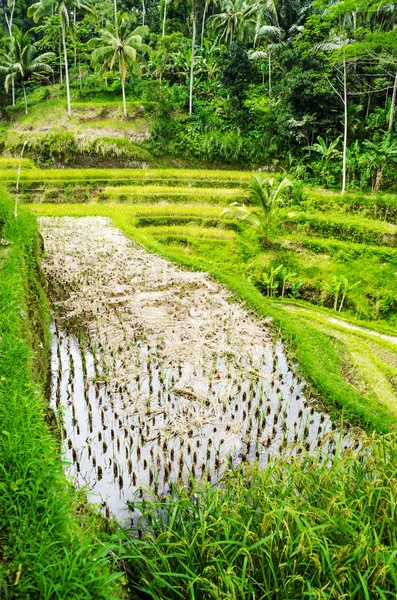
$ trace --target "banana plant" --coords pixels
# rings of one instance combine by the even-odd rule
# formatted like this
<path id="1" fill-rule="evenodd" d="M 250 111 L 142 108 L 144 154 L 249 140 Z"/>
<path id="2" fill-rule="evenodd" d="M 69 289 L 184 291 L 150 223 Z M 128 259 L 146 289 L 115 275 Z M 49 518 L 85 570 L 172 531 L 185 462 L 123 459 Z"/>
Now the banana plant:
<path id="1" fill-rule="evenodd" d="M 271 297 L 275 295 L 275 293 L 279 286 L 279 281 L 277 275 L 283 270 L 283 264 L 276 267 L 272 267 L 268 273 L 264 272 L 262 275 L 262 281 L 266 286 L 268 296 Z"/>
<path id="2" fill-rule="evenodd" d="M 341 301 L 339 307 L 338 312 L 341 312 L 343 307 L 346 296 L 348 292 L 349 292 L 356 287 L 361 283 L 361 280 L 352 284 L 351 285 L 345 277 L 343 281 L 342 294 Z"/>
<path id="3" fill-rule="evenodd" d="M 337 277 L 333 277 L 331 285 L 329 289 L 334 298 L 333 309 L 338 312 L 342 311 L 347 294 L 361 283 L 361 280 L 352 284 L 351 284 L 346 277 Z"/>
<path id="4" fill-rule="evenodd" d="M 292 283 L 292 280 L 297 274 L 293 272 L 289 272 L 285 267 L 283 267 L 280 272 L 282 284 L 282 288 L 281 297 L 284 298 L 287 287 L 288 286 Z"/>

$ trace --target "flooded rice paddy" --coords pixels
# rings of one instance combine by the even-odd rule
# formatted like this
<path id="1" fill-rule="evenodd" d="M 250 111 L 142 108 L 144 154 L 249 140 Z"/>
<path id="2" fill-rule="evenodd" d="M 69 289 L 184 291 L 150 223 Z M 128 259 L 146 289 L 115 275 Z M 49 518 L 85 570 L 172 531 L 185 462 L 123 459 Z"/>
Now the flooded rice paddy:
<path id="1" fill-rule="evenodd" d="M 346 447 L 360 443 L 352 433 L 339 432 L 326 413 L 306 399 L 303 383 L 288 364 L 282 343 L 272 339 L 269 323 L 257 319 L 234 300 L 230 293 L 204 274 L 186 271 L 142 249 L 101 217 L 75 218 L 40 218 L 46 253 L 44 265 L 54 306 L 54 321 L 52 326 L 51 403 L 61 416 L 69 477 L 79 486 L 86 486 L 91 500 L 101 504 L 105 514 L 112 514 L 121 520 L 128 517 L 127 503 L 143 493 L 142 489 L 149 488 L 160 494 L 167 493 L 172 483 L 193 475 L 216 483 L 230 466 L 257 459 L 264 466 L 272 454 L 322 448 L 328 453 L 335 453 L 340 442 Z"/>

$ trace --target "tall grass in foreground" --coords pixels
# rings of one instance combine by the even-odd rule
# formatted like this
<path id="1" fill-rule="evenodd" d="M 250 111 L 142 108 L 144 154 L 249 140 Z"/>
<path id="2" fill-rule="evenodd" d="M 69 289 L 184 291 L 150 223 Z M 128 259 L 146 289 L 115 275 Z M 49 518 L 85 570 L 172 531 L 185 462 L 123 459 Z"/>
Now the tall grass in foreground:
<path id="1" fill-rule="evenodd" d="M 10 242 L 9 247 L 0 247 L 0 598 L 6 600 L 10 598 L 31 600 L 107 600 L 112 598 L 112 581 L 117 575 L 110 575 L 108 565 L 108 551 L 93 537 L 100 534 L 100 522 L 97 517 L 89 515 L 64 477 L 58 440 L 51 434 L 47 424 L 48 418 L 42 387 L 32 381 L 35 374 L 43 384 L 47 362 L 46 347 L 48 340 L 48 307 L 38 273 L 38 238 L 35 218 L 22 211 L 16 221 L 12 213 L 13 205 L 0 189 L 0 234 Z"/>
<path id="2" fill-rule="evenodd" d="M 167 501 L 156 500 L 136 504 L 135 508 L 141 511 L 151 533 L 130 543 L 127 554 L 134 576 L 133 589 L 143 591 L 155 600 L 180 599 L 251 599 L 361 599 L 366 600 L 395 598 L 397 587 L 397 438 L 394 434 L 381 439 L 376 437 L 365 442 L 365 450 L 358 454 L 348 451 L 330 461 L 321 456 L 274 460 L 262 471 L 253 466 L 229 472 L 219 487 L 193 482 L 189 490 L 180 485 Z"/>

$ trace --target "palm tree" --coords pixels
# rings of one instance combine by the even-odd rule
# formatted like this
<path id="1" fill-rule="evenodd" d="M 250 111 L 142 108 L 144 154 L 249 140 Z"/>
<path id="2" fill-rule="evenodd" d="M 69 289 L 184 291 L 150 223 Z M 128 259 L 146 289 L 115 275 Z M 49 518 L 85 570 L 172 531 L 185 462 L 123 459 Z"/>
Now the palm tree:
<path id="1" fill-rule="evenodd" d="M 272 95 L 272 52 L 285 47 L 285 43 L 280 42 L 282 34 L 282 29 L 278 26 L 263 24 L 257 28 L 255 35 L 254 46 L 258 39 L 264 38 L 267 42 L 266 55 L 268 63 L 268 88 L 269 106 L 271 105 Z M 250 57 L 254 60 L 264 57 L 257 53 L 252 53 Z"/>
<path id="2" fill-rule="evenodd" d="M 93 12 L 85 0 L 41 0 L 31 5 L 28 10 L 28 16 L 32 17 L 36 23 L 44 16 L 57 12 L 60 17 L 62 43 L 64 56 L 65 78 L 67 96 L 68 116 L 72 115 L 70 94 L 69 77 L 66 40 L 66 31 L 70 26 L 71 23 L 70 16 L 78 12 L 84 12 L 82 13 Z"/>
<path id="3" fill-rule="evenodd" d="M 44 78 L 52 72 L 52 67 L 48 64 L 48 60 L 55 56 L 53 52 L 49 52 L 37 55 L 37 49 L 29 32 L 24 33 L 14 25 L 9 51 L 3 58 L 3 61 L 0 65 L 0 71 L 6 75 L 5 80 L 5 88 L 8 93 L 11 84 L 14 89 L 16 83 L 20 82 L 22 86 L 25 106 L 25 114 L 28 114 L 27 100 L 26 95 L 26 83 L 34 77 Z"/>
<path id="4" fill-rule="evenodd" d="M 247 3 L 246 0 L 224 0 L 221 6 L 221 12 L 211 17 L 210 21 L 214 31 L 221 34 L 219 40 L 231 45 L 236 37 L 240 40 L 244 41 L 248 37 L 250 30 L 255 26 L 255 22 L 253 15 L 257 9 L 256 4 Z"/>
<path id="5" fill-rule="evenodd" d="M 293 185 L 286 177 L 279 184 L 274 178 L 265 179 L 258 176 L 254 176 L 249 189 L 249 193 L 250 199 L 255 208 L 250 209 L 243 205 L 235 203 L 230 207 L 225 209 L 222 214 L 231 218 L 236 218 L 249 224 L 258 231 L 259 234 L 263 236 L 263 243 L 267 245 L 274 215 L 276 211 L 280 196 L 283 190 Z"/>
<path id="6" fill-rule="evenodd" d="M 99 32 L 100 38 L 91 41 L 98 43 L 99 47 L 93 51 L 92 58 L 93 65 L 101 65 L 101 71 L 114 72 L 118 70 L 121 77 L 122 92 L 124 117 L 127 117 L 127 113 L 125 91 L 125 81 L 128 69 L 137 66 L 137 53 L 150 52 L 150 47 L 143 43 L 143 37 L 149 33 L 149 28 L 146 26 L 140 26 L 129 32 L 129 24 L 127 20 L 118 14 L 115 25 L 109 25 L 107 29 L 103 29 Z"/>

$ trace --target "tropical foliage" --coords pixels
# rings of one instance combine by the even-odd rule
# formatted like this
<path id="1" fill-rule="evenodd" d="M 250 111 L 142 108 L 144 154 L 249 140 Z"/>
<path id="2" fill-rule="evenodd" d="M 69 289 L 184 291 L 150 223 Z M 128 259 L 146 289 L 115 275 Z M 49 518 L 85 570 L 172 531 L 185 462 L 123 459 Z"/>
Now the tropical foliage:
<path id="1" fill-rule="evenodd" d="M 30 94 L 37 86 L 49 83 L 47 64 L 53 68 L 52 82 L 55 95 L 66 93 L 68 115 L 72 115 L 72 97 L 94 100 L 100 94 L 113 98 L 118 94 L 122 97 L 124 116 L 130 99 L 152 103 L 150 151 L 158 154 L 216 163 L 241 164 L 290 170 L 308 181 L 345 192 L 355 190 L 376 191 L 393 187 L 397 179 L 395 118 L 397 91 L 397 61 L 396 6 L 377 0 L 327 2 L 307 0 L 266 0 L 263 4 L 252 0 L 187 0 L 183 2 L 127 0 L 118 3 L 114 0 L 41 0 L 29 6 L 12 2 L 0 9 L 1 65 L 0 81 L 4 90 L 0 99 L 4 111 L 11 116 L 10 107 Z M 21 36 L 34 50 L 29 50 L 32 69 L 16 56 L 17 41 Z"/>

